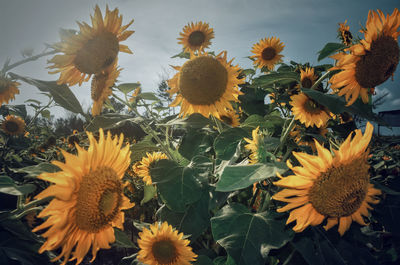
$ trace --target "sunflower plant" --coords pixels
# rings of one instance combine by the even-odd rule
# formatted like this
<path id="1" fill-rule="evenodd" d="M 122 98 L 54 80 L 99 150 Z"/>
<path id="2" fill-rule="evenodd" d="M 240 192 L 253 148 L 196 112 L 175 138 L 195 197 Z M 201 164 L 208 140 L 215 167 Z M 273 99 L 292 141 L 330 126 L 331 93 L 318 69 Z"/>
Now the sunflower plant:
<path id="1" fill-rule="evenodd" d="M 78 22 L 78 29 L 61 30 L 61 41 L 52 45 L 44 52 L 4 66 L 0 73 L 0 194 L 2 202 L 0 216 L 0 260 L 5 264 L 138 264 L 161 265 L 196 264 L 217 265 L 293 264 L 398 264 L 400 252 L 398 220 L 399 195 L 400 149 L 399 138 L 378 137 L 372 123 L 384 125 L 384 121 L 373 112 L 373 89 L 392 76 L 399 62 L 400 15 L 398 9 L 386 15 L 379 10 L 369 12 L 361 37 L 354 36 L 345 22 L 338 25 L 339 43 L 327 43 L 319 53 L 318 61 L 328 57 L 334 60 L 330 64 L 312 65 L 308 62 L 285 61 L 285 41 L 277 36 L 268 36 L 252 44 L 249 58 L 253 68 L 243 69 L 224 51 L 208 51 L 215 37 L 214 28 L 207 22 L 189 22 L 179 34 L 178 41 L 184 49 L 175 56 L 186 60 L 179 66 L 173 66 L 176 74 L 162 81 L 158 92 L 146 92 L 139 82 L 120 82 L 119 52 L 132 53 L 129 47 L 120 43 L 132 35 L 131 20 L 126 25 L 118 8 L 101 10 L 96 4 L 90 23 Z M 56 81 L 41 80 L 10 72 L 17 66 L 51 55 L 49 62 L 50 74 L 60 73 Z M 22 92 L 21 82 L 35 86 L 50 99 L 46 105 L 32 99 L 21 105 L 9 104 Z M 92 107 L 85 111 L 70 88 L 91 80 Z M 77 115 L 56 121 L 51 116 L 51 107 L 56 104 Z"/>

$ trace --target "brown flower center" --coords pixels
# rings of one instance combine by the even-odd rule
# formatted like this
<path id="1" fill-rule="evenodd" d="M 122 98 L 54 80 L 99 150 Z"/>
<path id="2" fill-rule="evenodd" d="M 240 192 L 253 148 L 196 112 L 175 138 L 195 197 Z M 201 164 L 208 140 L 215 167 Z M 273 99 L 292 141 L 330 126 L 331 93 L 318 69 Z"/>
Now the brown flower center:
<path id="1" fill-rule="evenodd" d="M 271 47 L 268 47 L 263 50 L 261 55 L 262 59 L 267 60 L 267 61 L 269 60 L 273 60 L 271 59 L 275 58 L 276 54 L 277 54 L 275 49 Z"/>
<path id="2" fill-rule="evenodd" d="M 183 97 L 190 103 L 194 105 L 211 105 L 218 101 L 222 96 L 226 90 L 228 79 L 228 73 L 224 65 L 215 58 L 210 56 L 201 56 L 188 61 L 181 68 L 179 76 L 179 90 Z"/>
<path id="3" fill-rule="evenodd" d="M 395 71 L 399 61 L 399 55 L 400 51 L 399 46 L 396 40 L 389 36 L 385 36 L 383 35 L 371 43 L 371 47 L 370 51 L 367 51 L 365 55 L 361 57 L 359 61 L 356 63 L 355 74 L 356 81 L 364 88 L 373 88 L 387 80 Z"/>
<path id="4" fill-rule="evenodd" d="M 78 228 L 90 232 L 95 233 L 102 229 L 113 221 L 119 212 L 122 201 L 122 185 L 116 173 L 113 169 L 106 167 L 101 167 L 82 177 L 82 181 L 79 188 L 76 206 L 76 223 Z"/>
<path id="5" fill-rule="evenodd" d="M 189 36 L 188 41 L 190 45 L 195 46 L 200 46 L 204 43 L 205 39 L 205 34 L 201 31 L 193 31 Z"/>
<path id="6" fill-rule="evenodd" d="M 6 131 L 11 133 L 15 133 L 19 130 L 19 126 L 17 122 L 11 121 L 6 121 L 5 123 L 5 127 Z"/>
<path id="7" fill-rule="evenodd" d="M 110 32 L 104 32 L 94 37 L 86 42 L 80 50 L 76 53 L 76 57 L 74 61 L 75 66 L 80 72 L 88 74 L 94 74 L 98 73 L 106 68 L 112 64 L 117 56 L 119 49 L 119 44 L 118 40 L 116 36 Z"/>
<path id="8" fill-rule="evenodd" d="M 342 30 L 341 33 L 342 40 L 343 44 L 345 44 L 347 46 L 351 45 L 353 37 L 350 31 L 346 30 Z"/>
<path id="9" fill-rule="evenodd" d="M 318 177 L 315 181 L 309 192 L 310 201 L 316 211 L 323 215 L 331 217 L 339 217 L 351 215 L 359 209 L 366 196 L 368 190 L 369 178 L 368 170 L 369 166 L 366 162 L 366 157 L 364 156 L 346 165 L 341 165 L 337 167 L 332 167 Z"/>
<path id="10" fill-rule="evenodd" d="M 175 245 L 170 240 L 166 239 L 167 240 L 162 240 L 155 242 L 152 246 L 152 252 L 155 259 L 159 264 L 171 264 L 177 260 L 177 253 L 178 255 Z"/>
<path id="11" fill-rule="evenodd" d="M 301 84 L 303 88 L 311 88 L 313 84 L 313 82 L 310 78 L 306 77 L 301 80 Z"/>
<path id="12" fill-rule="evenodd" d="M 307 97 L 308 98 L 304 103 L 304 108 L 306 112 L 313 114 L 318 114 L 322 112 L 323 110 L 323 106 L 322 106 L 313 100 Z"/>
<path id="13" fill-rule="evenodd" d="M 231 117 L 227 116 L 220 116 L 221 120 L 227 124 L 230 125 L 234 124 L 233 123 L 233 119 Z"/>
<path id="14" fill-rule="evenodd" d="M 91 97 L 93 101 L 98 101 L 101 97 L 103 93 L 104 89 L 106 89 L 107 74 L 102 73 L 98 73 L 100 74 L 97 74 L 93 77 L 91 85 Z"/>

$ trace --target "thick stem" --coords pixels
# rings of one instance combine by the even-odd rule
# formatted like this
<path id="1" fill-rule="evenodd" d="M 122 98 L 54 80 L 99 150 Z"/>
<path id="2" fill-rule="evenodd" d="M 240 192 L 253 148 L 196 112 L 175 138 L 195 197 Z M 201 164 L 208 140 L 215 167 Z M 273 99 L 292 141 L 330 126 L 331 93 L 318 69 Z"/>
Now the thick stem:
<path id="1" fill-rule="evenodd" d="M 37 55 L 26 58 L 10 65 L 5 65 L 1 71 L 1 72 L 5 73 L 10 70 L 14 68 L 27 62 L 33 61 L 38 59 L 38 58 L 57 53 L 59 51 L 54 50 L 53 51 L 45 52 L 41 53 Z"/>

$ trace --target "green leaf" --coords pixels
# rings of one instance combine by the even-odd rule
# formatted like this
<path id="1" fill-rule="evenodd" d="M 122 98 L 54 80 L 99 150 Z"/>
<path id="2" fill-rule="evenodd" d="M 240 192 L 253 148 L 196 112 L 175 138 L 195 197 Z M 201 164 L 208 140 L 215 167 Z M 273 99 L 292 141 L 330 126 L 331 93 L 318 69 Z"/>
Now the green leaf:
<path id="1" fill-rule="evenodd" d="M 155 186 L 153 185 L 145 185 L 144 188 L 144 196 L 140 203 L 140 205 L 142 205 L 147 202 L 154 198 L 157 192 L 157 190 Z"/>
<path id="2" fill-rule="evenodd" d="M 373 121 L 381 125 L 386 125 L 386 122 L 379 116 L 372 112 L 372 107 L 368 104 L 364 104 L 360 98 L 356 102 L 350 106 L 346 106 L 347 102 L 346 102 L 344 97 L 340 97 L 334 94 L 326 94 L 319 91 L 310 89 L 302 88 L 302 91 L 308 96 L 314 100 L 328 108 L 332 113 L 339 114 L 343 112 L 348 112 L 359 116 L 371 121 Z"/>
<path id="3" fill-rule="evenodd" d="M 260 88 L 246 87 L 242 87 L 240 91 L 244 93 L 243 95 L 239 95 L 238 99 L 240 100 L 241 104 L 240 104 L 244 112 L 248 115 L 256 114 L 264 116 L 267 113 L 266 108 L 264 101 L 265 96 L 269 93 L 268 92 Z"/>
<path id="4" fill-rule="evenodd" d="M 190 53 L 182 51 L 182 52 L 171 57 L 172 58 L 179 58 L 190 59 Z"/>
<path id="5" fill-rule="evenodd" d="M 319 56 L 318 57 L 318 61 L 319 61 L 337 52 L 342 50 L 347 47 L 343 44 L 339 43 L 327 43 L 324 47 L 323 49 L 318 52 Z"/>
<path id="6" fill-rule="evenodd" d="M 184 118 L 179 118 L 179 117 L 169 121 L 167 123 L 163 124 L 158 124 L 161 125 L 171 126 L 174 125 L 183 125 L 188 127 L 197 128 L 202 128 L 206 126 L 211 124 L 211 122 L 209 119 L 198 113 L 195 113 L 191 115 Z"/>
<path id="7" fill-rule="evenodd" d="M 120 247 L 129 248 L 136 248 L 136 246 L 135 246 L 127 235 L 127 234 L 122 231 L 119 229 L 114 227 L 115 242 L 114 244 Z"/>
<path id="8" fill-rule="evenodd" d="M 125 94 L 127 94 L 139 87 L 142 85 L 138 82 L 139 83 L 123 83 L 118 85 L 117 88 L 120 91 Z"/>
<path id="9" fill-rule="evenodd" d="M 12 179 L 10 177 L 6 176 L 0 176 L 0 192 L 12 195 L 16 195 L 16 196 L 28 194 L 33 192 L 36 188 L 36 186 L 32 184 L 16 185 Z"/>
<path id="10" fill-rule="evenodd" d="M 23 105 L 8 105 L 9 110 L 9 114 L 19 116 L 23 118 L 24 120 L 27 116 L 27 113 L 26 106 L 22 104 Z"/>
<path id="11" fill-rule="evenodd" d="M 188 167 L 182 167 L 173 161 L 167 160 L 160 160 L 153 165 L 150 169 L 151 181 L 156 184 L 162 201 L 166 204 L 169 209 L 178 212 L 185 212 L 186 206 L 199 200 L 202 194 L 202 187 L 195 169 Z"/>
<path id="12" fill-rule="evenodd" d="M 187 210 L 183 213 L 176 212 L 172 211 L 164 205 L 157 211 L 157 215 L 161 220 L 162 222 L 166 221 L 177 229 L 182 232 L 186 235 L 190 235 L 190 240 L 193 241 L 197 239 L 210 225 L 210 214 L 208 210 L 208 204 L 210 197 L 207 191 L 204 191 L 201 198 L 196 202 L 188 206 Z"/>
<path id="13" fill-rule="evenodd" d="M 62 107 L 74 113 L 79 113 L 85 115 L 83 111 L 82 107 L 77 99 L 68 86 L 64 84 L 59 86 L 56 81 L 45 81 L 17 75 L 13 73 L 8 73 L 15 78 L 21 80 L 27 83 L 37 87 L 40 91 L 45 92 L 49 92 L 53 97 L 55 102 Z"/>
<path id="14" fill-rule="evenodd" d="M 214 265 L 213 261 L 208 257 L 204 255 L 199 255 L 196 260 L 193 264 L 194 265 Z"/>
<path id="15" fill-rule="evenodd" d="M 143 140 L 139 142 L 132 145 L 131 150 L 131 160 L 134 161 L 138 161 L 142 159 L 142 157 L 146 156 L 146 153 L 149 152 L 149 153 L 158 151 L 160 150 L 152 141 L 152 137 L 150 136 L 146 136 Z"/>
<path id="16" fill-rule="evenodd" d="M 139 118 L 134 118 L 130 115 L 127 115 L 115 113 L 106 113 L 108 114 L 99 115 L 94 117 L 94 118 L 87 127 L 86 130 L 92 132 L 97 131 L 101 128 L 105 129 L 103 130 L 119 127 L 124 121 L 128 121 L 136 124 L 140 122 L 142 120 Z"/>
<path id="17" fill-rule="evenodd" d="M 276 172 L 282 173 L 288 169 L 285 164 L 281 162 L 269 162 L 271 163 L 260 164 L 241 166 L 236 166 L 232 165 L 226 166 L 219 180 L 216 184 L 216 190 L 219 191 L 226 191 L 224 192 L 239 190 L 251 186 L 253 183 L 264 180 L 268 178 L 276 176 Z"/>
<path id="18" fill-rule="evenodd" d="M 249 137 L 248 133 L 244 130 L 241 128 L 231 128 L 229 129 L 224 131 L 219 135 L 216 138 L 214 142 L 214 147 L 217 157 L 218 158 L 224 160 L 229 160 L 234 154 L 236 150 L 238 143 L 245 137 Z"/>
<path id="19" fill-rule="evenodd" d="M 253 81 L 252 86 L 255 87 L 262 87 L 264 88 L 272 86 L 275 83 L 279 83 L 279 85 L 284 85 L 289 84 L 293 82 L 297 82 L 299 79 L 299 74 L 295 72 L 278 72 L 276 73 L 271 73 L 254 78 Z"/>
<path id="20" fill-rule="evenodd" d="M 52 173 L 56 172 L 60 170 L 58 167 L 53 164 L 46 162 L 44 162 L 37 165 L 31 166 L 16 169 L 12 169 L 16 172 L 27 173 L 28 175 L 24 177 L 35 178 L 45 172 Z"/>
<path id="21" fill-rule="evenodd" d="M 204 154 L 205 153 L 211 150 L 212 142 L 213 141 L 212 137 L 203 131 L 200 130 L 190 129 L 188 131 L 183 137 L 179 146 L 178 150 L 181 155 L 187 159 L 190 160 L 196 155 Z"/>
<path id="22" fill-rule="evenodd" d="M 146 93 L 141 93 L 136 97 L 144 100 L 159 101 L 161 100 L 153 93 L 149 92 L 148 92 L 144 92 Z"/>
<path id="23" fill-rule="evenodd" d="M 249 75 L 253 75 L 257 72 L 255 70 L 250 68 L 251 69 L 245 69 L 241 71 L 241 73 L 247 76 Z"/>
<path id="24" fill-rule="evenodd" d="M 50 119 L 50 111 L 46 109 L 41 111 L 41 115 L 43 118 Z"/>
<path id="25" fill-rule="evenodd" d="M 285 229 L 285 220 L 277 220 L 278 214 L 272 211 L 257 213 L 251 213 L 243 204 L 233 203 L 222 208 L 211 220 L 212 233 L 214 238 L 227 252 L 235 261 L 239 265 L 245 265 L 264 264 L 267 256 L 271 249 L 277 249 L 282 247 L 292 238 L 293 234 L 292 230 Z"/>

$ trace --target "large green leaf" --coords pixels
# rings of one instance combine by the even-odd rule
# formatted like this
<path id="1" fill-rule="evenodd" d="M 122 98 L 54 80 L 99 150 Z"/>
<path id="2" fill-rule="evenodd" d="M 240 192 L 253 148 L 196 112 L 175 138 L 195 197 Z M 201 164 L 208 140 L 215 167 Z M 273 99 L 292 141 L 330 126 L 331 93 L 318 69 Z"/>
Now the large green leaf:
<path id="1" fill-rule="evenodd" d="M 196 155 L 204 154 L 205 153 L 211 150 L 213 140 L 211 136 L 204 131 L 201 130 L 189 129 L 182 139 L 178 149 L 180 154 L 187 159 L 190 160 Z"/>
<path id="2" fill-rule="evenodd" d="M 121 114 L 115 113 L 106 113 L 108 114 L 99 115 L 94 117 L 94 118 L 89 124 L 86 128 L 87 131 L 91 131 L 91 132 L 100 130 L 99 129 L 99 128 L 108 129 L 115 128 L 119 126 L 124 122 L 128 121 L 136 124 L 140 122 L 142 120 L 139 118 L 134 118 L 130 115 Z"/>
<path id="3" fill-rule="evenodd" d="M 196 260 L 193 264 L 194 265 L 214 265 L 213 261 L 208 257 L 204 255 L 199 255 Z"/>
<path id="4" fill-rule="evenodd" d="M 202 128 L 206 126 L 211 124 L 211 122 L 209 119 L 198 113 L 195 113 L 191 115 L 183 118 L 178 117 L 169 121 L 168 122 L 164 124 L 159 124 L 162 125 L 170 126 L 175 125 L 182 125 L 195 128 Z"/>
<path id="5" fill-rule="evenodd" d="M 196 169 L 189 167 L 183 167 L 173 161 L 167 160 L 160 160 L 153 165 L 150 169 L 150 173 L 152 180 L 152 182 L 156 184 L 162 200 L 167 206 L 170 209 L 177 212 L 185 212 L 186 206 L 199 200 L 202 194 L 202 188 Z"/>
<path id="6" fill-rule="evenodd" d="M 209 199 L 209 195 L 206 190 L 202 195 L 202 196 L 196 203 L 190 204 L 184 213 L 174 212 L 164 205 L 157 212 L 157 214 L 163 222 L 166 221 L 177 229 L 182 232 L 186 235 L 190 235 L 190 240 L 193 241 L 197 239 L 210 225 L 210 214 L 208 210 Z"/>
<path id="7" fill-rule="evenodd" d="M 137 98 L 143 99 L 145 100 L 156 101 L 160 101 L 160 100 L 154 93 L 150 92 L 144 92 L 146 93 L 142 93 L 137 96 Z"/>
<path id="8" fill-rule="evenodd" d="M 121 91 L 122 93 L 127 94 L 139 87 L 142 85 L 139 83 L 122 83 L 117 86 L 117 89 Z"/>
<path id="9" fill-rule="evenodd" d="M 233 203 L 222 208 L 211 220 L 212 233 L 214 238 L 227 252 L 235 261 L 239 265 L 245 265 L 264 264 L 270 250 L 280 248 L 286 244 L 293 236 L 293 232 L 285 228 L 285 221 L 277 219 L 278 215 L 274 212 L 251 213 L 245 206 L 241 204 Z"/>
<path id="10" fill-rule="evenodd" d="M 115 242 L 114 244 L 119 247 L 130 248 L 136 248 L 136 247 L 126 233 L 117 228 L 114 228 Z"/>
<path id="11" fill-rule="evenodd" d="M 28 194 L 33 192 L 36 188 L 36 186 L 32 184 L 16 185 L 12 179 L 10 177 L 6 176 L 0 176 L 0 192 L 12 195 L 16 195 L 16 196 Z"/>
<path id="12" fill-rule="evenodd" d="M 216 138 L 214 142 L 214 147 L 217 157 L 218 158 L 224 160 L 229 160 L 234 154 L 236 150 L 238 143 L 245 137 L 249 137 L 248 133 L 244 130 L 240 128 L 231 128 L 229 129 L 224 131 L 219 135 Z"/>
<path id="13" fill-rule="evenodd" d="M 152 138 L 151 136 L 146 136 L 143 140 L 132 145 L 131 150 L 131 161 L 138 161 L 142 159 L 142 157 L 146 156 L 146 153 L 149 152 L 149 153 L 159 151 L 160 149 L 157 145 L 153 143 Z"/>
<path id="14" fill-rule="evenodd" d="M 298 81 L 299 77 L 299 74 L 295 72 L 277 72 L 275 73 L 271 73 L 264 75 L 262 75 L 258 77 L 253 79 L 253 81 L 252 86 L 259 87 L 263 87 L 263 88 L 272 86 L 272 84 L 277 83 L 281 85 L 290 84 L 290 83 Z"/>
<path id="15" fill-rule="evenodd" d="M 24 177 L 26 177 L 35 178 L 42 173 L 47 172 L 52 173 L 56 172 L 60 170 L 58 167 L 53 164 L 46 162 L 44 162 L 37 165 L 31 166 L 15 169 L 13 169 L 14 171 L 23 173 L 27 173 L 28 175 Z"/>
<path id="16" fill-rule="evenodd" d="M 236 166 L 232 165 L 226 166 L 219 180 L 216 184 L 216 191 L 233 191 L 242 189 L 250 186 L 254 183 L 275 176 L 277 172 L 282 173 L 287 169 L 286 164 L 279 162 L 275 162 L 271 163 L 240 166 Z"/>
<path id="17" fill-rule="evenodd" d="M 318 61 L 319 61 L 337 52 L 342 50 L 346 47 L 344 44 L 338 43 L 327 43 L 324 47 L 323 49 L 318 52 L 319 56 L 318 57 Z"/>
<path id="18" fill-rule="evenodd" d="M 355 103 L 350 106 L 346 106 L 347 102 L 346 102 L 344 97 L 340 97 L 335 94 L 326 94 L 319 91 L 310 89 L 302 88 L 302 91 L 314 100 L 328 108 L 332 113 L 339 114 L 343 112 L 348 112 L 359 116 L 382 125 L 386 125 L 386 122 L 376 114 L 372 112 L 372 107 L 368 104 L 364 104 L 360 98 Z"/>
<path id="19" fill-rule="evenodd" d="M 78 100 L 68 86 L 64 84 L 58 85 L 56 81 L 45 81 L 21 76 L 13 73 L 9 73 L 12 77 L 23 81 L 27 83 L 37 87 L 40 91 L 45 92 L 49 92 L 53 97 L 55 102 L 62 107 L 72 112 L 81 114 L 85 115 L 81 106 Z"/>

